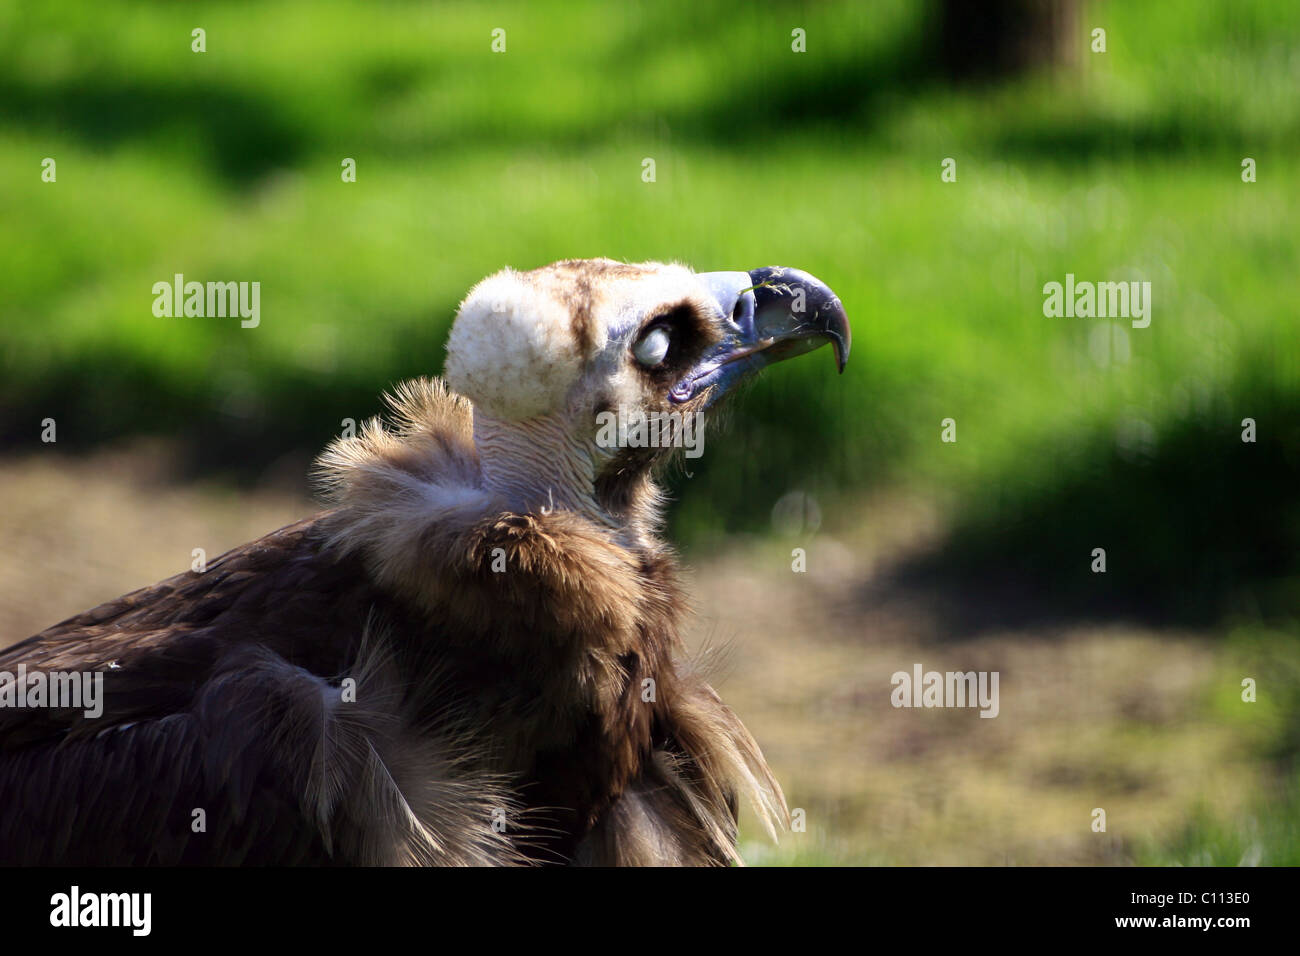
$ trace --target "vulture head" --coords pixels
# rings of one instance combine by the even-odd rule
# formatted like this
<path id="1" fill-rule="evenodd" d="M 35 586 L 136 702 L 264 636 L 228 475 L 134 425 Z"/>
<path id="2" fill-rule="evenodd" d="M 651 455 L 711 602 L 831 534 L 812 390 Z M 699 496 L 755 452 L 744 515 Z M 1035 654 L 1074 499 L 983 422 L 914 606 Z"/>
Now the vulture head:
<path id="1" fill-rule="evenodd" d="M 679 264 L 630 264 L 598 259 L 563 261 L 527 273 L 506 269 L 479 282 L 461 305 L 449 338 L 445 374 L 449 386 L 474 403 L 473 433 L 485 482 L 521 512 L 564 507 L 607 525 L 636 529 L 653 523 L 652 465 L 688 438 L 703 415 L 740 382 L 770 364 L 831 343 L 841 372 L 850 350 L 850 329 L 841 302 L 825 284 L 803 271 L 775 266 L 747 271 L 697 273 Z M 647 426 L 639 441 L 635 437 L 639 419 Z"/>

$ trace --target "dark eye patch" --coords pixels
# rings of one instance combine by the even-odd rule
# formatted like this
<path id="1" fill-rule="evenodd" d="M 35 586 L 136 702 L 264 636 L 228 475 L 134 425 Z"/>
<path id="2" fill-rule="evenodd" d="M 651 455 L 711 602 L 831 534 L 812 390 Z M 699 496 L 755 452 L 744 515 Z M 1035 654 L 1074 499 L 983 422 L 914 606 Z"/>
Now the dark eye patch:
<path id="1" fill-rule="evenodd" d="M 642 372 L 656 380 L 674 381 L 695 364 L 714 337 L 709 320 L 700 314 L 688 300 L 661 310 L 644 321 L 633 341 L 637 342 L 654 328 L 663 328 L 670 333 L 670 346 L 663 362 L 652 368 L 641 367 Z"/>

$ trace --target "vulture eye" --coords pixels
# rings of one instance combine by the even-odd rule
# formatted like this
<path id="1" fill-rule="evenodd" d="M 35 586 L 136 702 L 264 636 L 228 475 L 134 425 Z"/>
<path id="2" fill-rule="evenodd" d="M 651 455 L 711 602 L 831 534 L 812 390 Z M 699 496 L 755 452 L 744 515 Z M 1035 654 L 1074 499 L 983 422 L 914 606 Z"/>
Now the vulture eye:
<path id="1" fill-rule="evenodd" d="M 662 326 L 655 326 L 646 333 L 634 344 L 632 351 L 635 358 L 644 367 L 650 368 L 661 364 L 667 356 L 671 343 L 671 337 L 668 330 Z"/>

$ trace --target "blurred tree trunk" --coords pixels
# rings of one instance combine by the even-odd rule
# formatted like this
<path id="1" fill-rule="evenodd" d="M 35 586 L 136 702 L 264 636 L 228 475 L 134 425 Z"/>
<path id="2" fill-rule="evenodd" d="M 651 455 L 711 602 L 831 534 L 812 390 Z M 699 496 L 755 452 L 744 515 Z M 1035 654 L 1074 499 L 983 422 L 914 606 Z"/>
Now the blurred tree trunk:
<path id="1" fill-rule="evenodd" d="M 1079 26 L 1084 4 L 1081 0 L 938 0 L 935 9 L 939 58 L 943 68 L 952 77 L 959 80 L 998 79 L 1038 67 L 1060 65 L 1076 62 L 1078 58 Z"/>

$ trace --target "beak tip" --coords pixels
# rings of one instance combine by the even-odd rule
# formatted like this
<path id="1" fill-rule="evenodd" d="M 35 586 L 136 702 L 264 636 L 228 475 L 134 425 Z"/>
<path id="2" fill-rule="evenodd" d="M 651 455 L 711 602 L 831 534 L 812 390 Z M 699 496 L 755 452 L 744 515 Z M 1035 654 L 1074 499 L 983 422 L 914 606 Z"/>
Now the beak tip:
<path id="1" fill-rule="evenodd" d="M 827 324 L 832 343 L 839 374 L 844 374 L 851 351 L 851 330 L 846 311 L 837 296 L 832 303 L 833 318 Z"/>

